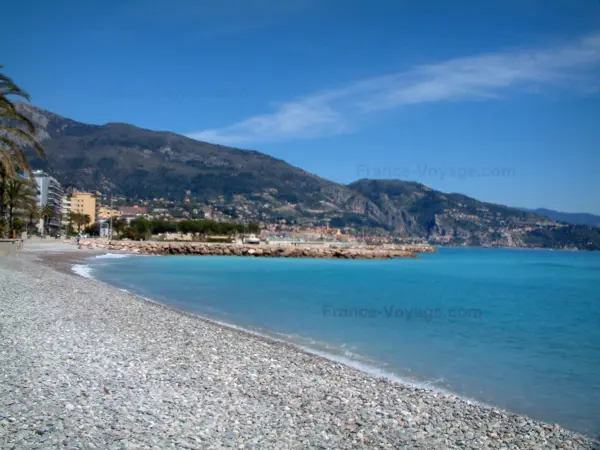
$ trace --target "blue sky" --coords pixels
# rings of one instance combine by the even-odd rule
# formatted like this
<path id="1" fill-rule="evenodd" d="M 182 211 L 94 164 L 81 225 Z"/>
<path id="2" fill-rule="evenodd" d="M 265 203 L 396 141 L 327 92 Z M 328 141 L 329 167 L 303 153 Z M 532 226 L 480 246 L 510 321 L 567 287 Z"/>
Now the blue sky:
<path id="1" fill-rule="evenodd" d="M 441 191 L 464 193 L 483 200 L 516 206 L 553 208 L 565 211 L 600 213 L 600 0 L 375 1 L 299 0 L 179 0 L 71 1 L 51 2 L 26 0 L 5 5 L 2 12 L 14 20 L 4 21 L 0 36 L 3 46 L 0 65 L 31 94 L 35 104 L 73 119 L 89 123 L 126 122 L 146 128 L 173 131 L 204 140 L 262 151 L 334 181 L 346 183 L 362 177 L 414 179 Z"/>

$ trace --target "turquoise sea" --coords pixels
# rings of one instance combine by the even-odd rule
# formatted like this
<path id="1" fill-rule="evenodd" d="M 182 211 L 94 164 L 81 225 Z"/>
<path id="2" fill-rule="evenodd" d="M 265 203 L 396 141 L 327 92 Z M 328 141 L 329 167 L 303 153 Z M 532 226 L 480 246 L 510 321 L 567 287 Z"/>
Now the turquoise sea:
<path id="1" fill-rule="evenodd" d="M 130 291 L 185 310 L 288 341 L 371 372 L 444 391 L 450 391 L 475 401 L 500 407 L 595 436 L 600 435 L 600 253 L 507 249 L 441 248 L 437 254 L 425 254 L 417 259 L 362 261 L 171 256 L 161 257 L 110 255 L 90 260 L 89 264 L 74 268 L 80 272 Z"/>

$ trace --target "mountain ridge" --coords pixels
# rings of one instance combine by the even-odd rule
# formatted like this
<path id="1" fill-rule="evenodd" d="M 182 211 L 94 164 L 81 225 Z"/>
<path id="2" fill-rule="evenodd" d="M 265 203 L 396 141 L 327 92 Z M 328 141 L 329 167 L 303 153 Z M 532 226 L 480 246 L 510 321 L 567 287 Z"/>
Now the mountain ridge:
<path id="1" fill-rule="evenodd" d="M 167 131 L 154 131 L 123 123 L 96 125 L 79 122 L 28 104 L 21 103 L 16 106 L 36 124 L 39 138 L 46 150 L 47 161 L 34 159 L 32 165 L 48 170 L 64 185 L 83 190 L 108 191 L 134 199 L 164 198 L 219 208 L 233 219 L 286 223 L 309 226 L 329 224 L 352 231 L 368 230 L 372 233 L 427 240 L 433 243 L 458 245 L 523 246 L 600 249 L 600 236 L 581 225 L 570 226 L 517 208 L 483 202 L 459 193 L 445 193 L 434 190 L 420 183 L 398 180 L 359 180 L 343 186 L 256 150 L 246 150 L 199 141 Z"/>
<path id="2" fill-rule="evenodd" d="M 600 215 L 594 215 L 596 214 L 577 212 L 579 213 L 568 213 L 546 208 L 537 208 L 533 209 L 529 208 L 518 208 L 525 211 L 548 217 L 554 220 L 579 225 L 586 225 L 600 227 Z"/>

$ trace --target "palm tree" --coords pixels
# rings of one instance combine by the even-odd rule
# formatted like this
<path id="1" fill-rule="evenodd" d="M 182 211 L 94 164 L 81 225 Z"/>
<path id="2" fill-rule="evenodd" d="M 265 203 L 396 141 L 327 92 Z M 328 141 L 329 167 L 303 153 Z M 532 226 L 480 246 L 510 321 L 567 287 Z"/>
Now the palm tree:
<path id="1" fill-rule="evenodd" d="M 8 222 L 10 232 L 14 231 L 14 221 L 15 209 L 20 207 L 27 208 L 27 205 L 36 205 L 35 190 L 31 187 L 31 182 L 18 178 L 14 178 L 7 181 L 5 191 L 6 205 L 8 209 Z"/>
<path id="2" fill-rule="evenodd" d="M 29 203 L 25 205 L 25 209 L 28 219 L 28 221 L 26 225 L 26 231 L 29 232 L 29 227 L 34 224 L 32 223 L 36 220 L 39 219 L 40 215 L 40 211 L 38 207 L 37 208 L 37 203 L 33 202 L 35 203 Z"/>
<path id="3" fill-rule="evenodd" d="M 86 226 L 91 225 L 91 220 L 90 215 L 86 214 L 83 214 L 82 217 L 83 226 Z"/>
<path id="4" fill-rule="evenodd" d="M 78 231 L 78 233 L 81 233 L 81 229 L 89 224 L 91 220 L 89 215 L 88 214 L 76 213 L 72 213 L 72 218 L 73 222 L 77 225 Z"/>
<path id="5" fill-rule="evenodd" d="M 113 221 L 113 233 L 120 234 L 125 231 L 128 226 L 127 220 L 123 219 L 118 219 Z"/>
<path id="6" fill-rule="evenodd" d="M 55 214 L 55 210 L 54 205 L 50 204 L 46 204 L 46 205 L 41 207 L 40 210 L 40 216 L 42 217 L 43 221 L 43 228 L 44 234 L 48 234 L 49 232 L 49 227 L 50 221 L 54 218 Z"/>
<path id="7" fill-rule="evenodd" d="M 71 211 L 70 210 L 67 214 L 68 225 L 68 229 L 67 231 L 69 234 L 72 233 L 73 227 L 73 223 L 77 223 L 77 219 L 78 213 Z"/>
<path id="8" fill-rule="evenodd" d="M 82 213 L 74 213 L 74 221 L 77 227 L 77 231 L 80 235 L 82 226 L 85 225 L 86 222 L 85 221 Z"/>
<path id="9" fill-rule="evenodd" d="M 35 128 L 32 122 L 20 113 L 8 96 L 17 96 L 29 101 L 29 95 L 15 84 L 12 79 L 0 71 L 0 218 L 5 216 L 4 199 L 8 180 L 15 177 L 20 170 L 31 176 L 31 169 L 25 155 L 25 148 L 31 146 L 39 157 L 44 157 L 44 152 L 35 135 Z M 0 70 L 4 68 L 1 64 Z"/>

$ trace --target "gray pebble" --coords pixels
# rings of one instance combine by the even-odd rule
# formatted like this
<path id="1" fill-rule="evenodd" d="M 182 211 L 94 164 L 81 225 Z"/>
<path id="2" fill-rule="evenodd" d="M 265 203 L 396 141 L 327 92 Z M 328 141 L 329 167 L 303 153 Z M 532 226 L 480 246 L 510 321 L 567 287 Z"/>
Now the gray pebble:
<path id="1" fill-rule="evenodd" d="M 224 448 L 427 448 L 497 448 L 594 449 L 592 440 L 564 429 L 499 410 L 466 403 L 459 398 L 378 379 L 348 367 L 303 352 L 285 344 L 274 342 L 209 322 L 142 299 L 104 284 L 56 271 L 33 260 L 32 254 L 0 258 L 0 448 Z"/>

